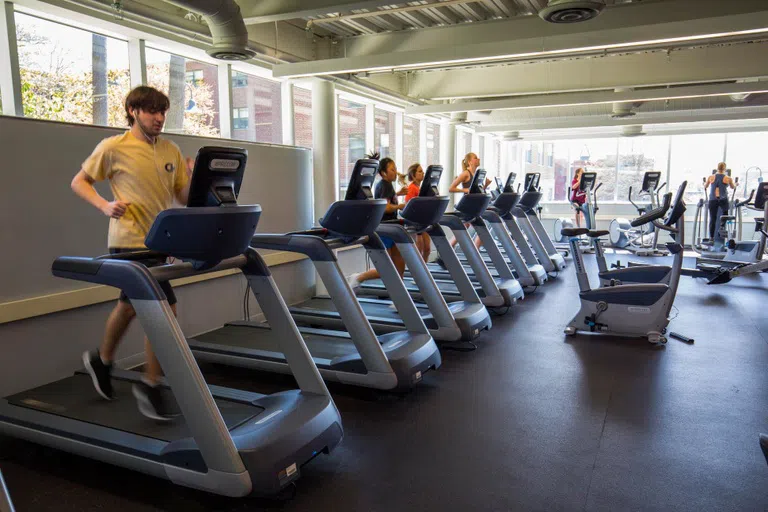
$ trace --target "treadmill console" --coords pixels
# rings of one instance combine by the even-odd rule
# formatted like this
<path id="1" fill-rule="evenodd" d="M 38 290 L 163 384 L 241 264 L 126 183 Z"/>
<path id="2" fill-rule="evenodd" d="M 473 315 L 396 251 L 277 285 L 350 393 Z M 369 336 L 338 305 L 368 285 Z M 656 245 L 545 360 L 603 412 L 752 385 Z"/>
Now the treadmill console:
<path id="1" fill-rule="evenodd" d="M 426 171 L 420 188 L 419 197 L 428 197 L 439 196 L 439 182 L 443 171 L 443 167 L 439 165 L 429 165 Z"/>
<path id="2" fill-rule="evenodd" d="M 730 177 L 732 172 L 732 170 L 730 169 L 726 169 L 725 174 Z M 713 175 L 717 174 L 717 169 L 713 169 L 711 174 Z"/>
<path id="3" fill-rule="evenodd" d="M 524 191 L 536 191 L 539 186 L 540 177 L 540 173 L 526 173 L 525 177 L 524 186 Z"/>
<path id="4" fill-rule="evenodd" d="M 583 172 L 579 184 L 579 192 L 588 192 L 592 190 L 594 186 L 596 179 L 596 172 Z"/>
<path id="5" fill-rule="evenodd" d="M 655 191 L 658 186 L 661 176 L 661 172 L 653 171 L 647 171 L 644 175 L 641 192 L 648 193 Z"/>
<path id="6" fill-rule="evenodd" d="M 478 168 L 474 174 L 470 182 L 469 187 L 469 194 L 485 194 L 485 184 L 486 170 Z"/>
<path id="7" fill-rule="evenodd" d="M 513 172 L 510 172 L 507 178 L 503 191 L 506 193 L 512 193 L 514 192 L 514 188 L 513 186 L 516 179 L 516 177 L 517 173 Z"/>
<path id="8" fill-rule="evenodd" d="M 356 162 L 351 175 L 345 197 L 345 200 L 367 200 L 373 198 L 372 189 L 373 185 L 378 169 L 379 161 L 374 159 L 361 159 Z"/>
<path id="9" fill-rule="evenodd" d="M 197 153 L 189 190 L 187 207 L 206 207 L 236 204 L 246 165 L 248 153 L 246 149 L 223 147 L 201 147 Z M 183 169 L 176 172 L 185 172 Z"/>

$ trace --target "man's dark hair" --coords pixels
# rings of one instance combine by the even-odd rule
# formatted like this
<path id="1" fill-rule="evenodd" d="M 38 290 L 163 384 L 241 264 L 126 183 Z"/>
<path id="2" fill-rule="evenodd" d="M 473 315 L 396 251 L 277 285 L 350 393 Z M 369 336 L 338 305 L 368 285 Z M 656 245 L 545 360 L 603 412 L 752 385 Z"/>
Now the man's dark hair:
<path id="1" fill-rule="evenodd" d="M 135 119 L 130 113 L 131 110 L 140 110 L 151 113 L 162 112 L 166 112 L 170 107 L 170 100 L 164 93 L 152 87 L 146 86 L 138 86 L 129 92 L 125 100 L 125 108 L 126 116 L 129 126 L 133 126 Z"/>

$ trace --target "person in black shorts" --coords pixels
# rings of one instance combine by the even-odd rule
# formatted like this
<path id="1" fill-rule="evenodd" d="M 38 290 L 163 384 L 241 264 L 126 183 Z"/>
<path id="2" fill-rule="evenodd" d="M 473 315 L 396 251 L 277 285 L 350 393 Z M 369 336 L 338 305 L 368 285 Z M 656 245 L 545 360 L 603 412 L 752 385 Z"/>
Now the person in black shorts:
<path id="1" fill-rule="evenodd" d="M 171 207 L 174 199 L 185 205 L 188 197 L 191 169 L 194 163 L 191 159 L 185 159 L 176 144 L 160 136 L 170 102 L 165 94 L 151 87 L 141 86 L 130 91 L 125 101 L 125 111 L 130 129 L 121 134 L 102 140 L 83 164 L 81 169 L 72 180 L 71 187 L 76 194 L 110 218 L 108 242 L 110 253 L 131 259 L 130 253 L 146 250 L 144 240 L 159 212 Z M 114 396 L 111 380 L 111 372 L 116 350 L 136 314 L 126 295 L 122 293 L 107 321 L 103 340 L 98 350 L 83 353 L 83 362 L 91 377 L 97 393 L 105 399 L 112 400 Z M 168 420 L 172 417 L 157 385 L 162 371 L 149 340 L 145 338 L 146 365 L 143 379 L 132 388 L 141 413 L 155 420 Z M 108 180 L 114 200 L 110 201 L 102 197 L 94 187 L 94 182 Z M 174 314 L 176 314 L 176 298 L 169 282 L 159 282 Z M 135 259 L 148 267 L 166 264 L 163 258 Z"/>
<path id="2" fill-rule="evenodd" d="M 397 219 L 397 212 L 403 209 L 405 205 L 398 202 L 398 196 L 403 196 L 407 194 L 407 187 L 403 186 L 398 192 L 393 185 L 398 177 L 396 163 L 390 158 L 384 158 L 379 161 L 378 172 L 380 179 L 374 187 L 374 197 L 378 199 L 387 199 L 389 203 L 382 218 L 382 222 Z M 405 270 L 405 263 L 394 241 L 390 237 L 380 236 L 401 278 L 403 277 Z M 360 284 L 365 281 L 381 277 L 375 268 L 364 272 L 353 274 L 346 279 L 354 291 L 359 288 Z M 378 152 L 368 156 L 367 158 L 378 159 Z"/>

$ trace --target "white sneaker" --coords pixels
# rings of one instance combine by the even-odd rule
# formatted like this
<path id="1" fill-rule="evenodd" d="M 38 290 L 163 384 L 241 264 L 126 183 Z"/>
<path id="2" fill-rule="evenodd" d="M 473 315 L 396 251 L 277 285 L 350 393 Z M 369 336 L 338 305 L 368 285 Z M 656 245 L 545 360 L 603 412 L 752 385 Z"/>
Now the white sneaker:
<path id="1" fill-rule="evenodd" d="M 361 283 L 358 279 L 361 274 L 362 273 L 355 273 L 349 276 L 348 276 L 346 280 L 353 292 L 355 292 L 359 291 Z"/>

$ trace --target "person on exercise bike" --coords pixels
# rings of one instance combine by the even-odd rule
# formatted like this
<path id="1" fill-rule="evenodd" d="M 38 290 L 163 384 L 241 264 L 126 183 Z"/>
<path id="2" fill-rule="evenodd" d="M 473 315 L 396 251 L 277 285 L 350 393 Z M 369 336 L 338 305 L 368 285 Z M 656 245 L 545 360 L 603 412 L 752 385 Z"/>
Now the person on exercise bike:
<path id="1" fill-rule="evenodd" d="M 576 169 L 574 178 L 571 184 L 571 194 L 570 201 L 575 210 L 575 219 L 576 227 L 581 227 L 581 219 L 584 215 L 584 205 L 586 202 L 586 192 L 581 191 L 579 190 L 580 182 L 584 169 L 580 167 Z"/>
<path id="2" fill-rule="evenodd" d="M 704 183 L 704 188 L 710 186 L 708 207 L 709 211 L 709 230 L 710 240 L 714 240 L 718 221 L 721 215 L 727 215 L 729 211 L 728 191 L 727 186 L 734 190 L 736 187 L 734 180 L 725 174 L 727 167 L 725 161 L 718 164 L 716 173 L 709 176 Z"/>
<path id="3" fill-rule="evenodd" d="M 146 250 L 144 240 L 158 214 L 171 207 L 174 199 L 182 204 L 187 204 L 193 160 L 184 158 L 178 146 L 170 140 L 160 137 L 170 105 L 169 98 L 159 90 L 145 86 L 138 86 L 129 93 L 124 104 L 129 129 L 123 133 L 102 140 L 86 160 L 71 182 L 71 188 L 77 195 L 109 217 L 108 247 L 111 254 L 122 254 Z M 122 293 L 107 321 L 104 337 L 99 349 L 83 353 L 83 362 L 99 395 L 108 400 L 115 399 L 111 382 L 111 371 L 117 348 L 135 316 L 135 311 L 126 295 Z M 149 341 L 145 336 L 146 368 L 141 381 L 134 386 L 133 391 L 141 413 L 154 420 L 168 421 L 173 418 L 158 386 L 162 370 Z M 161 280 L 160 285 L 174 314 L 176 314 L 176 298 L 170 283 Z M 114 200 L 110 201 L 102 197 L 94 187 L 95 182 L 109 180 Z M 137 261 L 148 267 L 163 265 L 166 260 L 156 257 Z"/>

